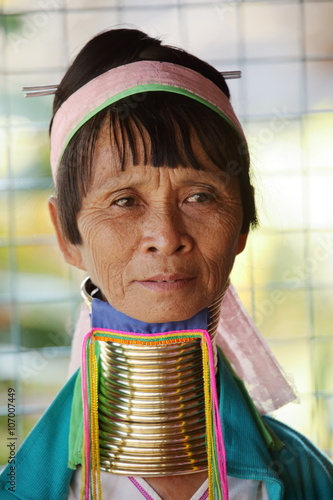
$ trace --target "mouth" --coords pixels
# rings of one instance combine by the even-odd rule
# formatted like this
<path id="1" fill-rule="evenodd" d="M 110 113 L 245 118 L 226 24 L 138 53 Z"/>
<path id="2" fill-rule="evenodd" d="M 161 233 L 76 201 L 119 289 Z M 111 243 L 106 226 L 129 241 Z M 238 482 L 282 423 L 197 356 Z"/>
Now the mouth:
<path id="1" fill-rule="evenodd" d="M 193 276 L 185 274 L 160 274 L 145 279 L 141 281 L 156 282 L 175 282 L 183 280 L 193 279 Z"/>
<path id="2" fill-rule="evenodd" d="M 178 290 L 188 286 L 195 278 L 193 276 L 182 274 L 176 274 L 168 275 L 162 274 L 139 280 L 138 281 L 139 284 L 145 287 L 155 291 L 169 291 Z"/>

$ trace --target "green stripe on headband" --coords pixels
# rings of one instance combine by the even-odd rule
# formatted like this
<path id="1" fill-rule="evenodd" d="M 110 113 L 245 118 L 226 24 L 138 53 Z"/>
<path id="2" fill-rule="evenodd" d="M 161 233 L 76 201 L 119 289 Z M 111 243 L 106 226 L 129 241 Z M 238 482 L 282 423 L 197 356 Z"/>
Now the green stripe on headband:
<path id="1" fill-rule="evenodd" d="M 145 84 L 132 87 L 112 96 L 86 115 L 77 125 L 68 136 L 63 151 L 62 155 L 73 137 L 81 127 L 97 114 L 110 105 L 132 95 L 155 91 L 163 91 L 183 95 L 199 102 L 209 108 L 220 116 L 240 135 L 239 131 L 231 119 L 217 107 L 203 98 L 187 90 L 182 88 L 169 85 L 157 84 L 151 83 L 153 84 Z"/>

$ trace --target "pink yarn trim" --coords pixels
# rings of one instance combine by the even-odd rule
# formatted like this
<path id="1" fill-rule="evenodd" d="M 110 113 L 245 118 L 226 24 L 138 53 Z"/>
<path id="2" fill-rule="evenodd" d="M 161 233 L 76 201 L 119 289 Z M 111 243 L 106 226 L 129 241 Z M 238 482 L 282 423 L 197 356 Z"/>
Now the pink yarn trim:
<path id="1" fill-rule="evenodd" d="M 228 485 L 226 465 L 226 454 L 223 435 L 221 420 L 219 413 L 219 403 L 216 385 L 216 378 L 214 360 L 214 355 L 211 338 L 208 332 L 204 330 L 204 337 L 208 350 L 210 374 L 212 397 L 212 407 L 216 437 L 216 444 L 219 474 L 221 482 L 223 496 L 223 500 L 228 500 L 229 497 L 228 492 Z"/>
<path id="2" fill-rule="evenodd" d="M 88 382 L 87 350 L 89 339 L 91 342 L 96 332 L 96 338 L 103 337 L 103 333 L 115 333 L 127 335 L 130 337 L 137 337 L 141 338 L 146 337 L 162 337 L 174 335 L 191 334 L 196 334 L 200 333 L 202 341 L 206 343 L 208 353 L 210 386 L 212 400 L 211 401 L 213 417 L 213 421 L 215 440 L 218 475 L 222 489 L 223 499 L 228 500 L 228 486 L 226 466 L 226 456 L 221 421 L 219 414 L 219 406 L 216 382 L 213 347 L 211 338 L 207 330 L 198 329 L 188 330 L 172 331 L 148 334 L 106 329 L 92 328 L 84 337 L 82 344 L 82 354 L 81 358 L 82 370 L 82 390 L 83 418 L 85 453 L 83 458 L 84 462 L 85 480 L 85 500 L 89 500 L 90 494 L 90 470 L 91 464 L 90 451 L 90 420 L 89 405 Z M 138 487 L 138 484 L 133 477 L 128 478 Z"/>
<path id="3" fill-rule="evenodd" d="M 203 494 L 200 498 L 199 500 L 206 500 L 208 497 L 208 493 L 209 495 L 208 489 L 207 491 L 203 493 Z"/>
<path id="4" fill-rule="evenodd" d="M 128 477 L 128 478 L 132 483 L 140 492 L 146 500 L 154 500 L 153 498 L 141 485 L 134 477 Z"/>
<path id="5" fill-rule="evenodd" d="M 180 330 L 172 330 L 163 332 L 147 333 L 135 332 L 135 333 L 128 331 L 119 330 L 102 328 L 93 328 L 90 333 L 103 332 L 108 333 L 112 332 L 120 334 L 123 334 L 135 337 L 145 337 L 149 338 L 167 335 L 172 334 L 187 334 L 199 332 L 204 334 L 208 332 L 207 331 L 202 329 L 196 328 L 198 329 Z"/>
<path id="6" fill-rule="evenodd" d="M 241 135 L 244 136 L 242 128 L 226 95 L 211 81 L 200 74 L 188 68 L 176 64 L 153 61 L 140 61 L 121 66 L 110 70 L 93 79 L 76 91 L 61 105 L 54 118 L 51 131 L 51 165 L 54 181 L 56 178 L 56 174 L 59 163 L 68 139 L 71 134 L 88 114 L 92 112 L 109 99 L 126 90 L 139 86 L 150 84 L 159 84 L 171 86 L 186 90 L 203 99 L 220 110 L 234 125 Z"/>

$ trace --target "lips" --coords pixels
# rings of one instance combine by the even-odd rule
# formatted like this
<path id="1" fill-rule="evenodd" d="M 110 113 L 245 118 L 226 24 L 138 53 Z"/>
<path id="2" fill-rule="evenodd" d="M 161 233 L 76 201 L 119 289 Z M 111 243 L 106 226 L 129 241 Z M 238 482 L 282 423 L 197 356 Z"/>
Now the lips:
<path id="1" fill-rule="evenodd" d="M 168 283 L 172 283 L 177 281 L 193 279 L 193 276 L 191 276 L 183 274 L 174 274 L 170 275 L 162 274 L 158 274 L 160 275 L 153 276 L 146 279 L 141 280 L 139 281 L 150 282 L 154 282 L 161 283 L 165 282 Z"/>
<path id="2" fill-rule="evenodd" d="M 187 287 L 191 284 L 195 277 L 190 275 L 181 273 L 173 274 L 165 274 L 163 273 L 139 280 L 138 281 L 139 284 L 148 289 L 155 292 L 166 292 L 177 291 Z"/>

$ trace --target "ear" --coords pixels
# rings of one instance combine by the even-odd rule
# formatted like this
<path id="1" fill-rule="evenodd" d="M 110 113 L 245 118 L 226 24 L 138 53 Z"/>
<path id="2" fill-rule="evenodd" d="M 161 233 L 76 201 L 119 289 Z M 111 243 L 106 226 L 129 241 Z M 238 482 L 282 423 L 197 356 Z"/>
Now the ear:
<path id="1" fill-rule="evenodd" d="M 248 235 L 247 233 L 241 233 L 239 236 L 237 250 L 237 254 L 241 253 L 244 249 L 245 248 Z"/>
<path id="2" fill-rule="evenodd" d="M 57 197 L 51 196 L 48 202 L 49 210 L 52 222 L 55 229 L 58 243 L 59 246 L 67 263 L 68 263 L 85 271 L 80 246 L 72 243 L 64 236 L 62 227 L 60 222 L 58 206 L 58 202 Z"/>

